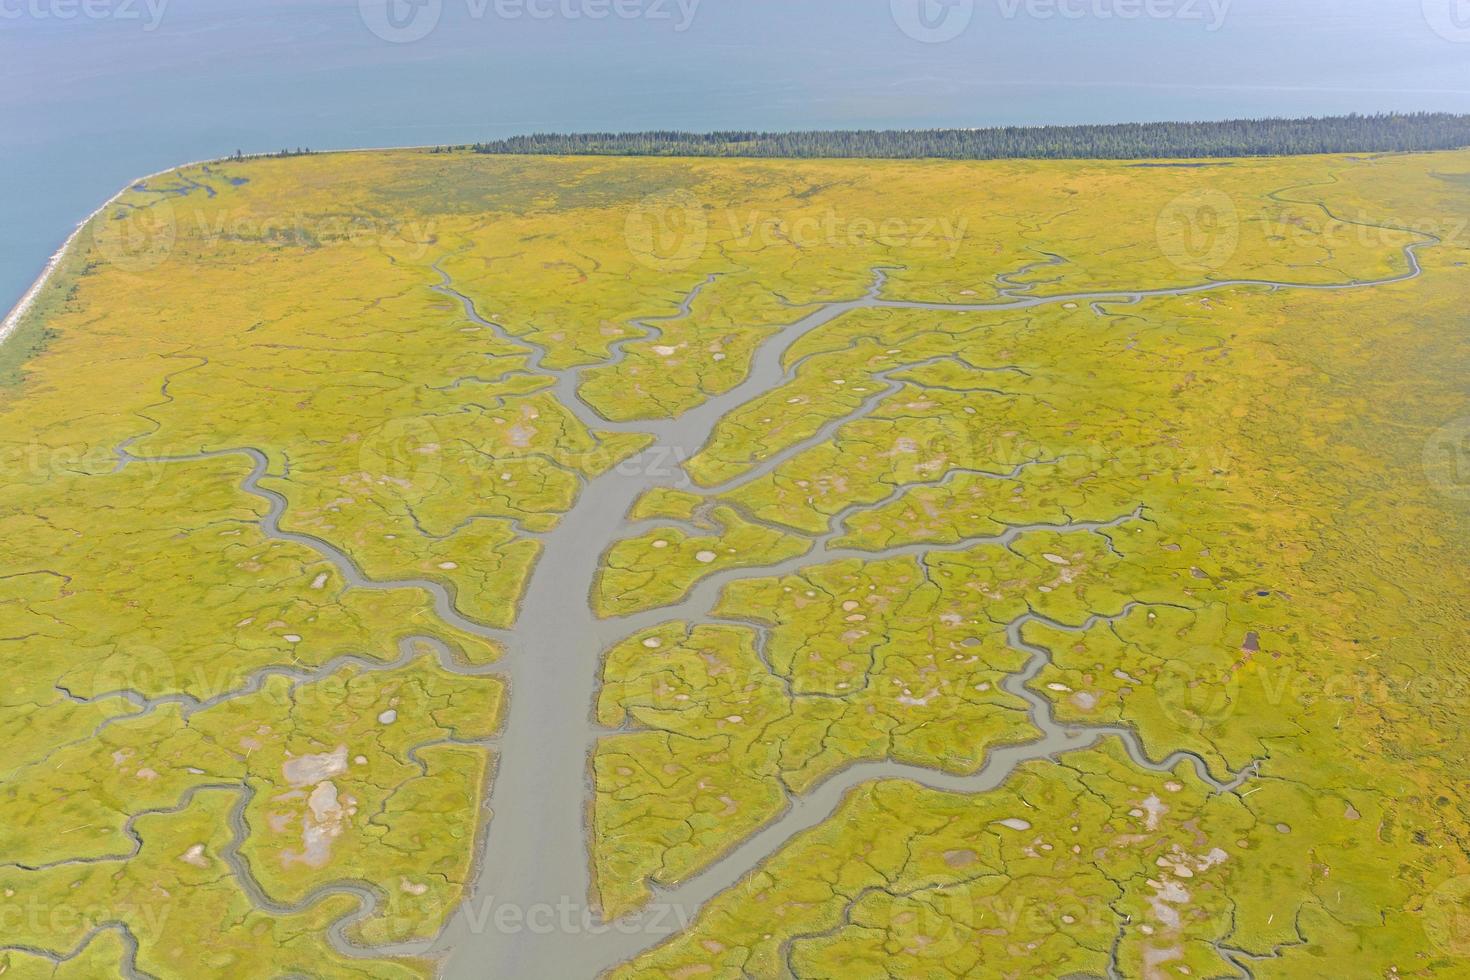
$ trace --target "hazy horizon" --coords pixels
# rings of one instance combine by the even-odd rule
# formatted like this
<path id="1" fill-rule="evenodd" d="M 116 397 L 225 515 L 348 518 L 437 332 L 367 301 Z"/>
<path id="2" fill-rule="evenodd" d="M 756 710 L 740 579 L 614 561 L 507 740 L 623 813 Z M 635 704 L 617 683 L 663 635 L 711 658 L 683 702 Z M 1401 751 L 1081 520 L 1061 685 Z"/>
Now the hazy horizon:
<path id="1" fill-rule="evenodd" d="M 189 160 L 307 145 L 319 149 L 461 143 L 538 131 L 881 129 L 1185 120 L 1429 110 L 1470 111 L 1470 27 L 1453 0 L 1300 0 L 1285 10 L 1271 0 L 982 0 L 952 0 L 961 19 L 931 0 L 928 20 L 903 13 L 904 0 L 511 0 L 272 0 L 95 0 L 87 17 L 66 0 L 0 0 L 0 165 L 8 178 L 0 192 L 0 306 L 8 310 L 77 222 L 132 178 Z"/>

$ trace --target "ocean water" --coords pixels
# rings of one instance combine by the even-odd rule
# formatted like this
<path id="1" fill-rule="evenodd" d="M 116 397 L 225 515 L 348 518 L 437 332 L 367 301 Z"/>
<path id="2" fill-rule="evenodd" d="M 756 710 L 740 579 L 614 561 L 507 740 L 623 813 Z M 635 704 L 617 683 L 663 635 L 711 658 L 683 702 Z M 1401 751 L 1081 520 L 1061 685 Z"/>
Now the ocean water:
<path id="1" fill-rule="evenodd" d="M 0 0 L 0 311 L 18 299 L 77 221 L 132 178 L 188 160 L 298 146 L 320 149 L 461 142 L 543 130 L 912 127 L 1182 119 L 1420 109 L 1470 111 L 1470 0 Z"/>

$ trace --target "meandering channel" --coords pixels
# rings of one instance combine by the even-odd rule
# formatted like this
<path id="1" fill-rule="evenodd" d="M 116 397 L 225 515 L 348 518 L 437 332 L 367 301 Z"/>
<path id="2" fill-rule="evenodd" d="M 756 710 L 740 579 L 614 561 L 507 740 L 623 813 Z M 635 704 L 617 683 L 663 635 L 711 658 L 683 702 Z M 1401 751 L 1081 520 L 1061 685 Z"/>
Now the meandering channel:
<path id="1" fill-rule="evenodd" d="M 784 813 L 697 876 L 658 895 L 662 907 L 680 912 L 655 929 L 647 919 L 606 926 L 592 915 L 588 809 L 593 797 L 589 760 L 603 732 L 592 717 L 603 652 L 635 631 L 670 620 L 707 623 L 720 589 L 738 578 L 773 576 L 843 557 L 874 559 L 1006 543 L 1038 527 L 1013 527 L 1000 535 L 945 545 L 910 545 L 870 553 L 828 548 L 848 517 L 872 504 L 842 512 L 801 558 L 762 568 L 727 570 L 704 579 L 678 605 L 618 619 L 598 619 L 589 602 L 603 552 L 629 532 L 628 512 L 643 493 L 670 482 L 668 461 L 706 444 L 720 419 L 791 381 L 800 364 L 784 365 L 786 355 L 801 338 L 852 312 L 875 309 L 994 313 L 1060 304 L 1124 304 L 1245 287 L 1303 290 L 1346 290 L 1388 285 L 1423 275 L 1417 251 L 1440 241 L 1428 235 L 1403 249 L 1409 271 L 1381 280 L 1322 285 L 1242 279 L 1171 288 L 1035 295 L 1013 281 L 1030 269 L 1061 261 L 1055 257 L 1002 278 L 1001 300 L 989 303 L 947 304 L 886 299 L 887 272 L 875 268 L 873 285 L 862 297 L 821 305 L 765 341 L 741 384 L 672 419 L 615 423 L 604 418 L 578 394 L 582 368 L 549 369 L 547 350 L 484 318 L 441 268 L 437 291 L 461 304 L 466 318 L 529 352 L 526 370 L 548 377 L 559 400 L 591 430 L 647 433 L 655 441 L 637 457 L 586 483 L 575 506 L 541 542 L 544 550 L 528 582 L 515 628 L 492 629 L 462 616 L 449 589 L 430 580 L 373 581 L 344 552 L 322 539 L 282 530 L 286 498 L 259 485 L 269 472 L 267 456 L 251 447 L 152 461 L 162 463 L 240 455 L 252 464 L 241 488 L 269 504 L 260 527 L 268 537 L 307 547 L 334 564 L 354 589 L 423 589 L 445 623 L 504 644 L 506 658 L 489 671 L 508 678 L 512 698 L 488 805 L 492 811 L 471 895 L 435 943 L 380 951 L 354 948 L 342 938 L 345 926 L 374 912 L 377 896 L 365 885 L 345 882 L 314 894 L 305 907 L 335 893 L 357 895 L 361 908 L 331 931 L 334 944 L 352 956 L 438 955 L 449 980 L 536 977 L 576 979 L 595 976 L 664 940 L 709 901 L 734 885 L 802 832 L 829 818 L 852 788 L 874 780 L 903 779 L 948 792 L 979 793 L 1000 786 L 1019 766 L 1118 738 L 1138 766 L 1161 772 L 1187 762 L 1217 792 L 1234 792 L 1251 773 L 1216 775 L 1198 757 L 1182 752 L 1151 761 L 1132 731 L 1117 726 L 1059 726 L 1048 701 L 1027 686 L 1046 664 L 1049 652 L 1023 640 L 1025 626 L 1045 621 L 1031 614 L 1008 625 L 1008 641 L 1030 659 L 1003 687 L 1026 703 L 1039 736 L 1026 744 L 994 749 L 980 772 L 966 777 L 889 762 L 855 764 L 790 804 Z M 616 343 L 602 369 L 622 361 L 628 345 L 658 337 L 660 323 L 688 316 L 710 278 L 692 289 L 672 316 L 637 321 L 644 333 Z M 763 472 L 831 437 L 832 425 L 753 467 Z M 235 853 L 231 862 L 254 902 L 267 910 L 289 912 L 263 895 Z M 1108 522 L 1046 528 L 1097 533 L 1140 516 L 1137 511 Z M 1046 624 L 1076 631 L 1125 615 L 1132 606 L 1074 625 Z M 517 910 L 518 927 L 508 928 L 495 914 L 501 906 Z M 236 851 L 243 834 L 244 796 L 236 808 Z M 143 460 L 120 448 L 120 466 Z M 888 395 L 886 390 L 865 401 L 858 414 Z M 446 669 L 467 670 L 441 657 Z M 913 488 L 899 487 L 888 501 Z"/>
<path id="2" fill-rule="evenodd" d="M 573 510 L 544 541 L 545 550 L 533 573 L 506 657 L 513 695 L 491 802 L 493 816 L 473 895 L 431 951 L 444 957 L 444 975 L 451 980 L 492 977 L 592 977 L 666 938 L 645 921 L 622 928 L 605 928 L 587 913 L 591 884 L 587 812 L 594 793 L 588 763 L 602 733 L 592 716 L 603 652 L 641 627 L 675 619 L 699 623 L 717 592 L 734 577 L 778 574 L 845 555 L 826 551 L 822 540 L 800 559 L 765 569 L 739 570 L 711 576 L 682 605 L 624 619 L 598 620 L 588 602 L 603 551 L 626 534 L 628 510 L 646 491 L 669 482 L 664 459 L 705 444 L 721 418 L 791 381 L 798 366 L 783 367 L 786 355 L 801 338 L 852 312 L 874 309 L 912 309 L 942 312 L 1000 312 L 1069 303 L 1143 302 L 1147 298 L 1190 295 L 1243 287 L 1321 290 L 1357 289 L 1411 280 L 1423 274 L 1417 250 L 1439 241 L 1429 236 L 1404 248 L 1408 272 L 1378 281 L 1323 285 L 1239 279 L 1183 287 L 1034 296 L 1008 283 L 999 302 L 959 305 L 885 299 L 886 271 L 877 268 L 872 289 L 857 299 L 821 305 L 760 345 L 744 382 L 673 419 L 615 426 L 653 434 L 655 442 L 636 460 L 590 482 Z M 1160 762 L 1149 761 L 1131 730 L 1112 727 L 1076 728 L 1057 725 L 1045 700 L 1026 687 L 1045 664 L 1046 652 L 1021 640 L 1025 620 L 1010 625 L 1011 644 L 1031 655 L 1031 663 L 1007 682 L 1007 689 L 1028 702 L 1040 738 L 1026 745 L 997 749 L 977 776 L 961 777 L 890 763 L 855 765 L 791 805 L 784 814 L 697 877 L 659 897 L 677 912 L 669 928 L 735 883 L 800 833 L 827 818 L 850 788 L 877 779 L 908 779 L 939 789 L 970 793 L 997 787 L 1020 765 L 1118 737 L 1138 764 L 1158 771 L 1188 761 L 1220 792 L 1233 791 L 1248 774 L 1217 780 L 1200 759 L 1178 753 Z M 564 403 L 591 429 L 614 427 L 577 396 L 577 369 L 551 372 Z M 479 315 L 472 299 L 456 291 L 441 267 L 440 292 L 458 299 L 467 317 L 513 343 L 525 343 Z M 825 430 L 760 464 L 763 471 L 829 437 Z M 535 928 L 533 910 L 575 910 L 570 927 L 560 911 L 549 929 Z M 506 905 L 526 917 L 514 931 L 496 924 L 495 909 Z M 859 555 L 874 558 L 939 550 L 930 545 Z M 686 298 L 677 316 L 687 316 L 703 284 Z M 624 358 L 627 340 L 614 350 L 612 364 Z M 657 329 L 647 320 L 641 322 L 651 337 Z"/>

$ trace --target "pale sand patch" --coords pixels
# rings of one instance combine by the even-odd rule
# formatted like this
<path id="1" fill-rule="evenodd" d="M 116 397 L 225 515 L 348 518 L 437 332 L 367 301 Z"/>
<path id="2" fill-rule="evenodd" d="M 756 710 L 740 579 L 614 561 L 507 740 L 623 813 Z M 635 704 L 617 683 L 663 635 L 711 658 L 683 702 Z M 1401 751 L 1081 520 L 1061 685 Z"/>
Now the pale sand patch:
<path id="1" fill-rule="evenodd" d="M 346 746 L 340 746 L 332 754 L 308 755 L 287 760 L 283 765 L 283 774 L 290 785 L 299 788 L 313 785 L 346 773 L 348 752 Z"/>

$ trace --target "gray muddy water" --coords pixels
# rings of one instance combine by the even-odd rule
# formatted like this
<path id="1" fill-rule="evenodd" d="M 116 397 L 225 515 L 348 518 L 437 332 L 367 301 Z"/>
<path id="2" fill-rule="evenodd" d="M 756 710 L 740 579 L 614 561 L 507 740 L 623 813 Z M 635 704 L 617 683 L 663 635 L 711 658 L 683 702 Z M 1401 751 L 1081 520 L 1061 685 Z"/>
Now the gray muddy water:
<path id="1" fill-rule="evenodd" d="M 1133 733 L 1120 727 L 1068 728 L 1056 725 L 1047 702 L 1026 687 L 1046 662 L 1047 652 L 1020 639 L 1030 616 L 1009 625 L 1010 642 L 1033 659 L 1004 686 L 1027 702 L 1039 736 L 1032 742 L 993 751 L 980 774 L 960 777 L 888 762 L 853 766 L 789 805 L 784 813 L 699 876 L 658 894 L 657 906 L 647 915 L 608 927 L 591 910 L 587 809 L 593 796 L 589 760 L 603 732 L 592 717 L 603 651 L 641 629 L 667 621 L 706 622 L 721 589 L 736 579 L 784 575 L 808 565 L 848 557 L 878 558 L 970 549 L 991 540 L 1003 544 L 1035 528 L 1013 528 L 997 538 L 968 540 L 949 547 L 914 545 L 875 553 L 828 550 L 827 543 L 850 515 L 870 507 L 851 508 L 800 558 L 768 566 L 729 570 L 707 577 L 678 605 L 630 617 L 600 620 L 591 612 L 589 598 L 604 550 L 628 534 L 627 512 L 638 498 L 656 486 L 684 485 L 683 473 L 669 474 L 670 460 L 706 442 L 719 419 L 791 380 L 801 365 L 783 366 L 786 354 L 799 339 L 846 314 L 867 309 L 914 309 L 944 312 L 996 312 L 1063 303 L 1136 303 L 1150 297 L 1177 296 L 1245 286 L 1299 288 L 1290 283 L 1238 280 L 1180 288 L 1040 296 L 1023 296 L 1026 287 L 1007 286 L 1003 302 L 962 306 L 883 299 L 885 277 L 881 268 L 867 296 L 825 305 L 784 329 L 760 348 L 744 383 L 677 418 L 634 425 L 657 439 L 639 458 L 588 484 L 576 507 L 547 539 L 509 645 L 512 706 L 491 799 L 494 814 L 473 897 L 431 951 L 445 957 L 444 975 L 452 980 L 476 978 L 590 978 L 656 944 L 801 832 L 829 818 L 852 787 L 876 779 L 906 779 L 940 790 L 975 793 L 999 786 L 1016 767 L 1118 737 L 1139 766 L 1166 771 L 1187 760 L 1221 793 L 1235 790 L 1248 774 L 1215 778 L 1200 759 L 1178 753 L 1160 762 L 1149 761 Z M 831 436 L 831 430 L 882 401 L 887 390 L 869 398 L 858 411 L 762 462 L 738 483 L 770 470 Z M 610 426 L 575 397 L 577 371 L 554 372 L 563 399 L 590 428 Z M 1299 287 L 1311 289 L 1346 289 L 1406 280 L 1422 274 L 1415 250 L 1425 241 L 1405 249 L 1409 272 L 1381 282 Z M 458 297 L 472 321 L 499 331 L 447 282 L 439 290 Z M 1077 524 L 1059 529 L 1101 532 L 1140 516 L 1132 513 L 1109 525 Z M 731 488 L 727 485 L 698 492 L 712 496 Z M 684 302 L 685 316 L 699 290 Z"/>
<path id="2" fill-rule="evenodd" d="M 1047 663 L 1048 651 L 1025 641 L 1021 632 L 1040 617 L 1025 616 L 1008 625 L 1009 643 L 1030 659 L 1003 687 L 1024 701 L 1037 734 L 1033 741 L 992 750 L 978 774 L 958 775 L 888 762 L 855 764 L 789 804 L 784 812 L 700 874 L 657 893 L 652 910 L 619 923 L 602 923 L 591 901 L 588 811 L 593 795 L 589 760 L 603 731 L 592 714 L 604 651 L 637 631 L 672 620 L 709 624 L 719 592 L 732 581 L 787 574 L 809 565 L 849 557 L 871 559 L 965 550 L 987 543 L 1005 544 L 1040 528 L 1103 534 L 1146 516 L 1143 507 L 1105 523 L 1012 527 L 1001 534 L 939 546 L 915 544 L 874 553 L 828 548 L 850 517 L 894 500 L 912 487 L 897 488 L 884 502 L 847 508 L 800 558 L 765 566 L 728 569 L 707 577 L 676 605 L 627 617 L 600 620 L 591 612 L 590 597 L 603 553 L 632 530 L 627 514 L 637 499 L 656 486 L 690 486 L 679 461 L 707 442 L 720 418 L 792 380 L 802 363 L 783 364 L 797 340 L 849 313 L 869 309 L 909 309 L 942 312 L 1003 312 L 1066 303 L 1089 304 L 1102 316 L 1105 306 L 1243 287 L 1322 290 L 1380 286 L 1421 276 L 1417 250 L 1438 240 L 1428 236 L 1403 250 L 1409 271 L 1387 279 L 1325 286 L 1251 280 L 1218 281 L 1188 287 L 1037 296 L 1013 281 L 1027 270 L 1061 261 L 1056 256 L 1003 278 L 1002 300 L 988 304 L 952 305 L 885 299 L 886 275 L 881 268 L 865 296 L 817 307 L 761 345 L 744 382 L 673 419 L 612 423 L 598 415 L 577 393 L 581 370 L 546 368 L 546 351 L 485 319 L 444 273 L 436 290 L 461 304 L 466 318 L 528 351 L 526 370 L 547 377 L 560 401 L 591 429 L 646 432 L 656 441 L 639 455 L 586 484 L 576 504 L 553 532 L 540 536 L 544 549 L 528 584 L 514 630 L 491 629 L 463 617 L 446 587 L 430 581 L 371 581 L 339 549 L 320 539 L 280 530 L 286 499 L 258 485 L 268 474 L 267 457 L 251 447 L 147 462 L 164 464 L 237 453 L 253 463 L 241 488 L 270 505 L 261 527 L 267 536 L 308 547 L 336 565 L 353 588 L 416 588 L 430 593 L 444 622 L 506 644 L 503 663 L 478 669 L 456 663 L 435 643 L 445 670 L 505 676 L 512 695 L 488 806 L 494 812 L 482 837 L 472 893 L 435 943 L 363 950 L 345 941 L 344 928 L 379 909 L 378 893 L 365 883 L 342 882 L 313 895 L 302 908 L 333 894 L 354 894 L 361 907 L 331 930 L 335 946 L 352 956 L 433 955 L 451 980 L 592 977 L 678 933 L 703 905 L 747 876 L 799 834 L 829 818 L 854 787 L 876 780 L 906 780 L 939 790 L 974 794 L 1000 786 L 1020 765 L 1118 739 L 1138 766 L 1160 772 L 1188 763 L 1216 792 L 1234 792 L 1252 773 L 1214 774 L 1200 758 L 1182 752 L 1151 761 L 1132 732 L 1120 727 L 1057 725 L 1048 701 L 1027 686 Z M 885 373 L 883 388 L 848 415 L 755 466 L 752 471 L 718 488 L 689 488 L 711 497 L 758 476 L 830 437 L 838 426 L 869 411 L 894 389 Z M 264 895 L 238 854 L 246 797 L 239 786 L 200 789 L 242 794 L 235 811 L 236 846 L 230 863 L 253 901 L 266 910 L 290 912 Z M 626 345 L 655 339 L 660 320 L 644 319 L 644 335 L 618 343 L 607 366 L 624 358 Z M 1136 605 L 1080 624 L 1046 624 L 1077 631 L 1126 616 Z M 688 316 L 708 280 L 691 290 L 673 319 Z M 120 466 L 144 460 L 120 447 Z M 1001 480 L 1016 473 L 980 473 Z M 148 711 L 147 702 L 118 691 Z"/>

